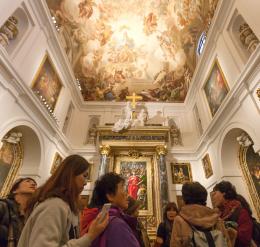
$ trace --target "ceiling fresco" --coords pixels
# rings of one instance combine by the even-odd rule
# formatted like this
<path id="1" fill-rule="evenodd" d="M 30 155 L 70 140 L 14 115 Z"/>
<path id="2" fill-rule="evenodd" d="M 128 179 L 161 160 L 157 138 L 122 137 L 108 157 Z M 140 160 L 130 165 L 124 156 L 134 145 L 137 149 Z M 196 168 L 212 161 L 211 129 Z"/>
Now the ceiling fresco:
<path id="1" fill-rule="evenodd" d="M 217 0 L 84 0 L 46 0 L 59 35 L 60 39 L 73 69 L 80 90 L 85 101 L 125 101 L 126 96 L 134 92 L 143 97 L 143 101 L 176 102 L 184 102 L 196 65 L 196 49 L 198 40 L 202 32 L 207 30 L 217 4 Z"/>

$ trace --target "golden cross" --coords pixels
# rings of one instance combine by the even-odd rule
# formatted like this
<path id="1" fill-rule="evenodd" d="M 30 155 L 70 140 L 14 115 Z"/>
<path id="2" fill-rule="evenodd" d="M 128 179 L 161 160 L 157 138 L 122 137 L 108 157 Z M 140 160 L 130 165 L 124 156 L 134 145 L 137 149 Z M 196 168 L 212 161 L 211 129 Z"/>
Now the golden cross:
<path id="1" fill-rule="evenodd" d="M 142 100 L 144 98 L 141 96 L 139 96 L 135 94 L 137 93 L 133 92 L 132 96 L 126 96 L 127 101 L 128 100 L 132 100 L 132 106 L 134 110 L 136 106 L 138 100 Z"/>

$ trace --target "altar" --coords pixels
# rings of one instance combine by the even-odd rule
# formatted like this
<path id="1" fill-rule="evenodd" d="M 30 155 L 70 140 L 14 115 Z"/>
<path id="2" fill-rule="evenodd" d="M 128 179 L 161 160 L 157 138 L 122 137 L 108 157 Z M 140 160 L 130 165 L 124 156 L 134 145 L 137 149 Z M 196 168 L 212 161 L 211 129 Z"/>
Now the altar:
<path id="1" fill-rule="evenodd" d="M 162 219 L 162 208 L 168 201 L 168 191 L 167 176 L 165 160 L 165 156 L 167 153 L 167 145 L 169 138 L 169 127 L 159 126 L 151 126 L 135 127 L 119 132 L 113 132 L 111 126 L 97 126 L 98 140 L 100 148 L 101 159 L 100 170 L 100 174 L 113 171 L 120 174 L 124 177 L 127 191 L 129 195 L 141 202 L 139 217 L 146 229 L 151 240 L 155 240 L 157 227 Z"/>

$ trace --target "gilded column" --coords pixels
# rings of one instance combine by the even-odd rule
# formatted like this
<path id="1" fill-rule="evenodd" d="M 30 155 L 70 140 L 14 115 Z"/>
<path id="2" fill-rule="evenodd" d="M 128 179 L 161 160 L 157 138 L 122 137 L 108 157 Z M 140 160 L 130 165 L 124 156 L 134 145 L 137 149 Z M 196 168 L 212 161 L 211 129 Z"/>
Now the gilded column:
<path id="1" fill-rule="evenodd" d="M 108 156 L 110 152 L 111 149 L 109 145 L 101 145 L 100 147 L 101 159 L 99 171 L 98 176 L 99 177 L 103 175 L 107 172 L 108 172 Z"/>
<path id="2" fill-rule="evenodd" d="M 159 163 L 159 167 L 158 167 L 160 186 L 161 204 L 161 205 L 162 210 L 167 203 L 168 203 L 168 187 L 167 176 L 166 161 L 165 157 L 167 153 L 167 149 L 166 146 L 162 145 L 158 146 L 156 146 L 156 152 L 158 157 Z"/>

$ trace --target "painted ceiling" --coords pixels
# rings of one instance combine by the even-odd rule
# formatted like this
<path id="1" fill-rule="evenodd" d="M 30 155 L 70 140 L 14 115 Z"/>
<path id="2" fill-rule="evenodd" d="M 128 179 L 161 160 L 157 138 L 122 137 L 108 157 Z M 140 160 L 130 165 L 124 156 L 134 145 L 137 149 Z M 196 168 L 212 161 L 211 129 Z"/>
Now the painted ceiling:
<path id="1" fill-rule="evenodd" d="M 196 65 L 196 50 L 198 41 L 202 32 L 208 29 L 211 20 L 218 0 L 46 0 L 61 41 L 72 67 L 83 97 L 85 101 L 125 101 L 125 96 L 134 93 L 142 96 L 144 101 L 175 102 L 184 102 Z"/>

